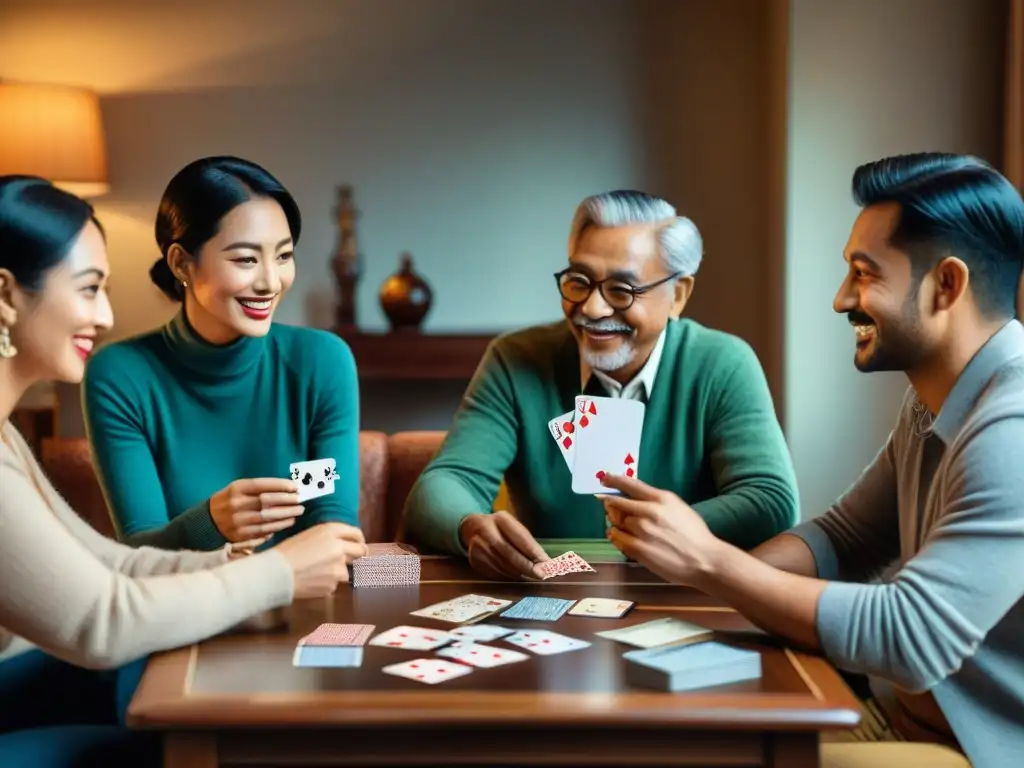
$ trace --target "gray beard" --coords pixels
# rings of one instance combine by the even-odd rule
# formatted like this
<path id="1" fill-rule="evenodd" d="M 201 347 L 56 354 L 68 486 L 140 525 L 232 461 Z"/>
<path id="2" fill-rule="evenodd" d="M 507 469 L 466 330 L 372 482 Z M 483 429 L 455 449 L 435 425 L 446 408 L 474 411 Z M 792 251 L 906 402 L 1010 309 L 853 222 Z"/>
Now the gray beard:
<path id="1" fill-rule="evenodd" d="M 615 352 L 598 353 L 589 349 L 585 344 L 581 345 L 581 355 L 584 361 L 593 369 L 608 373 L 621 369 L 633 361 L 636 354 L 636 350 L 631 340 L 625 338 L 619 348 Z"/>

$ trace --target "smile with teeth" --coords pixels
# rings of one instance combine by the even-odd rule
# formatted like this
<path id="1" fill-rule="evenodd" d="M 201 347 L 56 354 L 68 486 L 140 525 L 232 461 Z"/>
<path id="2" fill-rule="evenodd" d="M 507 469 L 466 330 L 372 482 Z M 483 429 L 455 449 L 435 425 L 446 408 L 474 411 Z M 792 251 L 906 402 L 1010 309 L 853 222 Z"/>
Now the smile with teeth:
<path id="1" fill-rule="evenodd" d="M 262 300 L 248 300 L 238 299 L 239 303 L 248 308 L 259 311 L 269 310 L 272 304 L 272 299 Z"/>
<path id="2" fill-rule="evenodd" d="M 875 327 L 872 325 L 854 325 L 857 340 L 859 341 L 868 339 L 875 333 Z"/>

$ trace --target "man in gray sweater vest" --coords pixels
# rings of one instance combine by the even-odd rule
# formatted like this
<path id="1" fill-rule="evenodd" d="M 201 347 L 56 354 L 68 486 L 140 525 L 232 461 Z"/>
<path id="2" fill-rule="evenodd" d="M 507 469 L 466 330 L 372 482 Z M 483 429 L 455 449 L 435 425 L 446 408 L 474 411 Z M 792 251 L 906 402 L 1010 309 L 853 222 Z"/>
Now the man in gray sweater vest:
<path id="1" fill-rule="evenodd" d="M 1024 327 L 1013 317 L 1024 252 L 1024 200 L 1005 178 L 976 158 L 941 154 L 921 154 L 886 159 L 857 168 L 853 180 L 854 196 L 861 208 L 843 255 L 850 269 L 834 300 L 834 311 L 847 315 L 856 332 L 855 366 L 861 371 L 903 371 L 911 383 L 888 440 L 851 488 L 824 514 L 746 553 L 713 537 L 699 516 L 679 497 L 624 477 L 609 478 L 606 484 L 626 497 L 606 497 L 611 540 L 620 550 L 672 582 L 690 584 L 726 601 L 760 627 L 829 658 L 838 668 L 891 683 L 895 694 L 890 713 L 894 738 L 950 745 L 925 747 L 928 765 L 966 765 L 960 749 L 975 768 L 1004 768 L 1024 764 Z M 867 751 L 878 765 L 907 764 L 907 745 L 837 745 Z M 897 758 L 881 754 L 890 747 L 903 750 Z"/>

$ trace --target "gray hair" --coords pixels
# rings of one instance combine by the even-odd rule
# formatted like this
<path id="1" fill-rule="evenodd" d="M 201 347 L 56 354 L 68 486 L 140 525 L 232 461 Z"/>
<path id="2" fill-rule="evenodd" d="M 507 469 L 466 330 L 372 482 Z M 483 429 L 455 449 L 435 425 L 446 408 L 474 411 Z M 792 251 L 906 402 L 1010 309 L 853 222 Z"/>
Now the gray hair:
<path id="1" fill-rule="evenodd" d="M 657 230 L 660 253 L 666 267 L 671 273 L 679 273 L 683 276 L 692 276 L 697 272 L 703 256 L 703 245 L 702 238 L 695 224 L 688 218 L 677 215 L 676 208 L 666 201 L 642 192 L 630 190 L 616 190 L 591 196 L 583 200 L 578 207 L 573 218 L 568 245 L 570 255 L 574 252 L 580 235 L 587 226 L 616 227 L 640 224 L 662 224 Z"/>

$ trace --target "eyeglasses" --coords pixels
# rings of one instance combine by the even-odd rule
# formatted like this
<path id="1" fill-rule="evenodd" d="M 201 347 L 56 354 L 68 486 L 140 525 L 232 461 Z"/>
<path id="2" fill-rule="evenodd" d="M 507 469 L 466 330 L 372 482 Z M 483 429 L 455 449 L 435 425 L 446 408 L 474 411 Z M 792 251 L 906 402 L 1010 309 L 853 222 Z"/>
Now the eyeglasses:
<path id="1" fill-rule="evenodd" d="M 627 311 L 633 304 L 636 298 L 663 284 L 678 277 L 681 273 L 677 272 L 659 280 L 642 286 L 635 286 L 622 280 L 611 278 L 599 281 L 593 281 L 585 275 L 567 269 L 554 274 L 561 295 L 568 303 L 581 304 L 587 301 L 595 289 L 599 290 L 606 303 L 616 311 Z"/>

